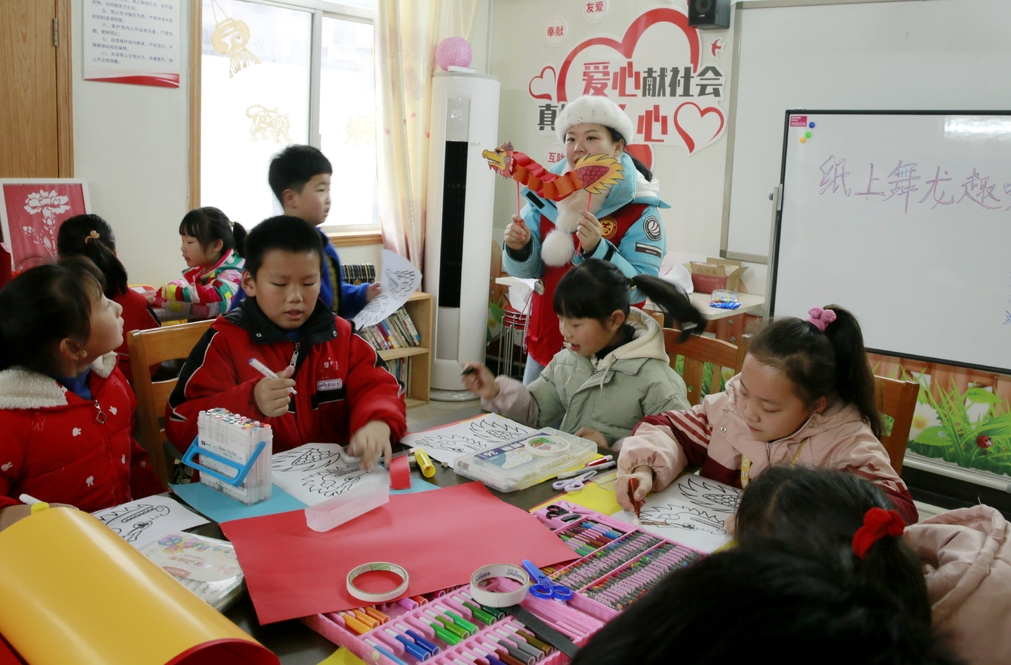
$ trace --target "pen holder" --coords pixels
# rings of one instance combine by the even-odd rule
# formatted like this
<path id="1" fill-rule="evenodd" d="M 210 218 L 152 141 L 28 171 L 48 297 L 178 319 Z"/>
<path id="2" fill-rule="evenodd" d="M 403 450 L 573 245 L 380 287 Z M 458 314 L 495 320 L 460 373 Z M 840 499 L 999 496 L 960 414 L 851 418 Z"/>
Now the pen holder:
<path id="1" fill-rule="evenodd" d="M 196 437 L 182 458 L 182 463 L 224 483 L 236 487 L 240 486 L 244 481 L 262 452 L 265 448 L 265 441 L 259 441 L 248 461 L 244 464 L 223 457 L 199 445 L 199 437 Z M 232 478 L 195 460 L 197 454 L 204 458 L 209 458 L 220 464 L 236 470 L 237 474 Z"/>

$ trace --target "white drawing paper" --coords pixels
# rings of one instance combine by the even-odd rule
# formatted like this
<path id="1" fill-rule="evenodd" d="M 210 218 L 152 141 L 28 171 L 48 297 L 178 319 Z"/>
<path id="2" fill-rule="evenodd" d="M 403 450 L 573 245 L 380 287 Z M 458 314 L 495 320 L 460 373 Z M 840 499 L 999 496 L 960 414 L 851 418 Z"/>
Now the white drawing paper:
<path id="1" fill-rule="evenodd" d="M 648 496 L 640 514 L 640 521 L 643 529 L 702 552 L 711 552 L 730 541 L 732 536 L 726 530 L 726 519 L 736 513 L 742 490 L 693 474 L 682 475 L 662 492 Z M 630 524 L 634 523 L 635 513 L 621 510 L 614 517 Z"/>
<path id="2" fill-rule="evenodd" d="M 359 459 L 350 457 L 340 445 L 329 443 L 309 443 L 272 456 L 272 483 L 306 505 L 314 505 L 366 483 L 389 486 L 389 472 L 378 465 L 372 472 L 359 470 Z"/>
<path id="3" fill-rule="evenodd" d="M 403 438 L 401 442 L 411 447 L 422 447 L 433 458 L 452 465 L 457 457 L 482 451 L 533 434 L 539 430 L 528 427 L 497 414 L 486 414 L 478 418 L 460 422 L 448 426 L 408 435 Z"/>
<path id="4" fill-rule="evenodd" d="M 383 291 L 374 298 L 352 319 L 358 330 L 378 323 L 400 308 L 416 290 L 420 285 L 423 276 L 408 260 L 391 251 L 383 249 L 381 257 L 381 266 L 379 280 Z"/>
<path id="5" fill-rule="evenodd" d="M 169 497 L 155 495 L 91 513 L 126 541 L 139 550 L 158 540 L 167 534 L 180 531 L 208 523 L 206 519 Z"/>

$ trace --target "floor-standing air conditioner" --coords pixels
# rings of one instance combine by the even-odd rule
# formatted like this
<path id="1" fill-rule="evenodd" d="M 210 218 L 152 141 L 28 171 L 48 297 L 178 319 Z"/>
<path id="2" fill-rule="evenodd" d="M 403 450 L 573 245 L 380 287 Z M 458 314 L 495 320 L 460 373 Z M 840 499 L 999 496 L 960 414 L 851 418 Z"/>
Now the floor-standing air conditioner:
<path id="1" fill-rule="evenodd" d="M 463 390 L 460 364 L 469 361 L 484 362 L 488 313 L 488 285 L 491 253 L 495 177 L 481 151 L 494 149 L 497 145 L 498 115 L 500 83 L 495 76 L 460 72 L 438 72 L 433 79 L 424 282 L 424 290 L 436 298 L 435 345 L 432 361 L 431 386 L 443 390 Z"/>

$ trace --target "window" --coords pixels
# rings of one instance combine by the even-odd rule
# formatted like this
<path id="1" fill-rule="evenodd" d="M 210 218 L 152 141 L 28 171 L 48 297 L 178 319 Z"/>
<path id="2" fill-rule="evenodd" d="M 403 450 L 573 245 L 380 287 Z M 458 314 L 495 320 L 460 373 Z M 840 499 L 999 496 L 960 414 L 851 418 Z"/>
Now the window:
<path id="1" fill-rule="evenodd" d="M 291 143 L 307 143 L 321 149 L 333 165 L 330 212 L 324 228 L 329 230 L 378 231 L 378 212 L 376 203 L 375 116 L 372 0 L 347 0 L 340 4 L 310 0 L 271 2 L 263 0 L 204 0 L 202 8 L 200 205 L 219 207 L 231 218 L 249 228 L 267 217 L 281 213 L 281 207 L 266 181 L 271 157 Z"/>

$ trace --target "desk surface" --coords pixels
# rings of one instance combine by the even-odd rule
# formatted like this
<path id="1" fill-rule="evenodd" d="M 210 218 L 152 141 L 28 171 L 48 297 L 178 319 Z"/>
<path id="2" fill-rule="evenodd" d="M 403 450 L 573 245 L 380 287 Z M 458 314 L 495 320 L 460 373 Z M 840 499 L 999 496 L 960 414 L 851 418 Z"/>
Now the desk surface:
<path id="1" fill-rule="evenodd" d="M 316 665 L 335 651 L 338 647 L 299 621 L 293 620 L 262 626 L 257 621 L 254 607 L 248 593 L 244 593 L 225 613 L 228 618 L 278 656 L 282 665 Z M 502 493 L 490 488 L 491 493 L 510 504 L 528 510 L 558 495 L 558 491 L 553 489 L 550 482 L 544 482 L 530 488 L 512 493 Z M 451 423 L 481 414 L 483 410 L 475 406 L 468 407 L 415 423 L 409 429 L 416 432 Z M 441 487 L 446 487 L 473 481 L 460 476 L 433 460 L 437 470 L 435 477 L 427 480 Z M 208 524 L 193 530 L 198 533 L 213 537 L 224 538 L 217 524 Z M 417 469 L 412 469 L 412 477 L 421 478 Z"/>

